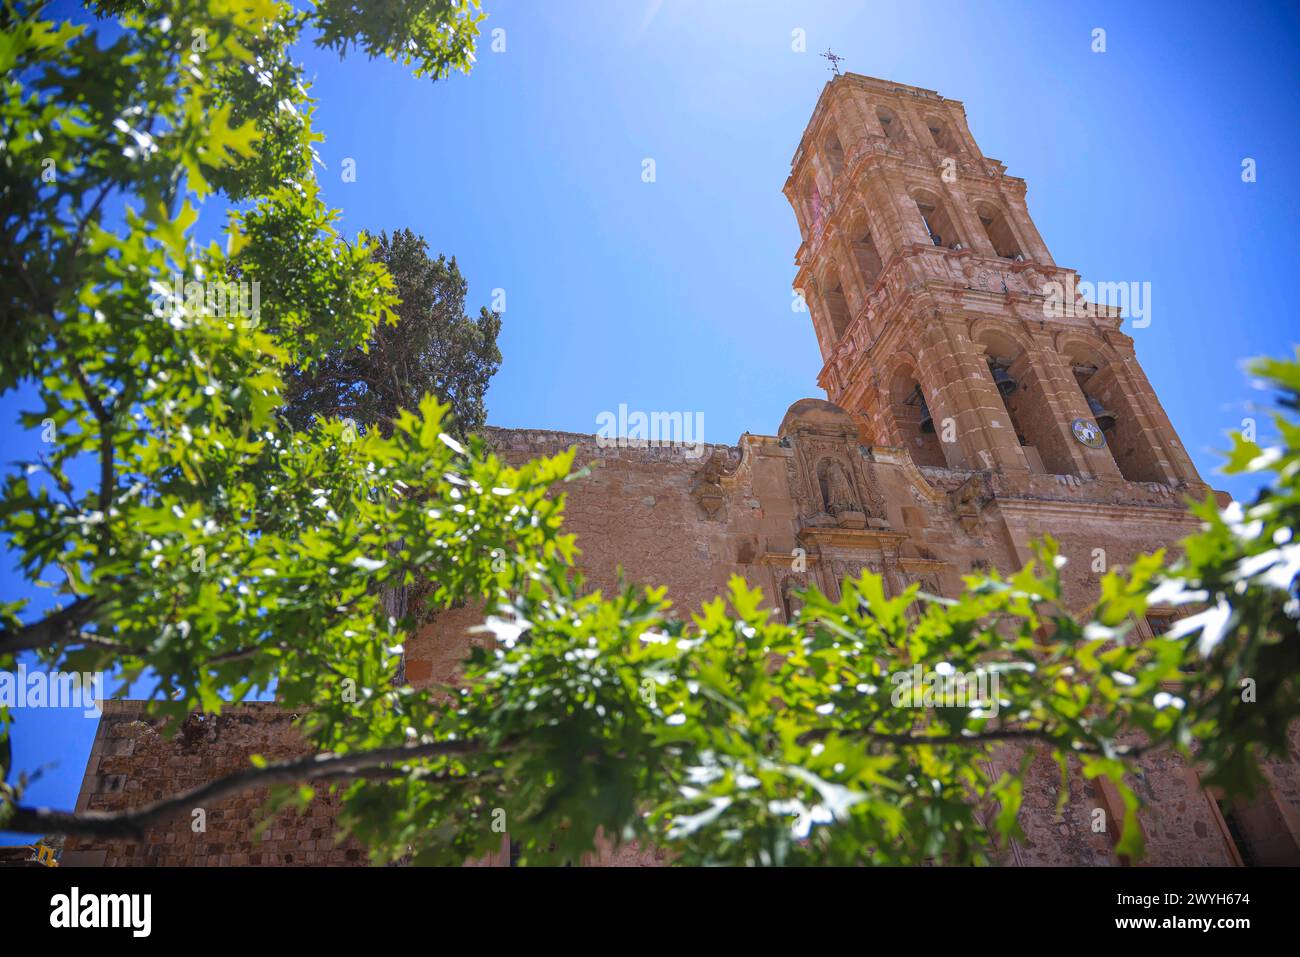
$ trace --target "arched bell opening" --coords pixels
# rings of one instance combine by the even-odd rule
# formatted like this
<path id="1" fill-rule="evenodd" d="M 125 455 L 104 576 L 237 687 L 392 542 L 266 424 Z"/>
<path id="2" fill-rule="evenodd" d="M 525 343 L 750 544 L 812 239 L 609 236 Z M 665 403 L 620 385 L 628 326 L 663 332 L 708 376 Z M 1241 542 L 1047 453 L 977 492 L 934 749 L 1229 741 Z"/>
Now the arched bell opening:
<path id="1" fill-rule="evenodd" d="M 986 203 L 976 205 L 976 213 L 987 238 L 996 255 L 1001 258 L 1014 261 L 1024 261 L 1024 256 L 1019 242 L 1005 213 L 996 206 Z"/>
<path id="2" fill-rule="evenodd" d="M 890 385 L 890 409 L 900 444 L 907 449 L 917 466 L 948 467 L 948 463 L 943 443 L 945 438 L 955 442 L 955 427 L 936 422 L 918 382 L 910 369 L 899 369 Z"/>
<path id="3" fill-rule="evenodd" d="M 884 107 L 879 107 L 876 114 L 878 122 L 886 138 L 892 143 L 901 143 L 903 139 L 902 129 L 897 119 L 890 110 Z"/>
<path id="4" fill-rule="evenodd" d="M 837 134 L 832 130 L 823 142 L 823 155 L 830 169 L 832 178 L 838 177 L 844 166 L 844 150 Z"/>
<path id="5" fill-rule="evenodd" d="M 1024 455 L 1026 465 L 1032 473 L 1074 475 L 1078 472 L 1065 437 L 1065 426 L 1057 422 L 1045 389 L 1028 356 L 1018 342 L 1009 336 L 989 331 L 978 339 L 984 346 L 990 380 L 994 386 L 1006 412 L 1008 426 L 1013 430 Z"/>
<path id="6" fill-rule="evenodd" d="M 851 322 L 851 313 L 838 268 L 833 266 L 827 272 L 822 282 L 823 294 L 822 298 L 831 333 L 836 344 L 847 331 Z"/>
<path id="7" fill-rule="evenodd" d="M 957 228 L 955 219 L 951 216 L 946 204 L 942 198 L 931 192 L 919 190 L 913 196 L 921 222 L 931 242 L 936 246 L 957 250 L 966 248 L 966 243 Z"/>
<path id="8" fill-rule="evenodd" d="M 926 118 L 926 126 L 932 141 L 937 148 L 951 154 L 956 154 L 962 152 L 961 146 L 956 136 L 954 136 L 947 121 L 940 117 L 932 115 Z"/>
<path id="9" fill-rule="evenodd" d="M 863 289 L 867 295 L 871 294 L 883 270 L 883 259 L 864 216 L 860 216 L 852 221 L 850 229 L 850 240 L 854 261 Z"/>
<path id="10" fill-rule="evenodd" d="M 1108 450 L 1123 478 L 1133 482 L 1164 482 L 1166 478 L 1155 449 L 1141 423 L 1133 403 L 1122 386 L 1115 367 L 1098 354 L 1076 349 L 1068 360 L 1088 407 L 1090 416 L 1102 432 Z"/>

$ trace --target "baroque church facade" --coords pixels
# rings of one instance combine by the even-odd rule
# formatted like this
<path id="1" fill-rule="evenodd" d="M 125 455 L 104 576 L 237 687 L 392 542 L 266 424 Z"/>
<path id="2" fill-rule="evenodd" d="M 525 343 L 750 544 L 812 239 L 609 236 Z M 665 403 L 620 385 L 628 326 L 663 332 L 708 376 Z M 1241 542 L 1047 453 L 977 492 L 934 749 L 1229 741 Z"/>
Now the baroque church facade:
<path id="1" fill-rule="evenodd" d="M 1031 558 L 1030 543 L 1048 533 L 1062 545 L 1066 604 L 1079 612 L 1094 602 L 1102 572 L 1159 547 L 1171 550 L 1199 526 L 1184 504 L 1208 492 L 1145 375 L 1116 309 L 1074 301 L 1077 274 L 1055 262 L 1026 208 L 1026 184 L 978 149 L 960 102 L 923 89 L 849 73 L 827 83 L 796 151 L 784 190 L 801 228 L 795 284 L 825 361 L 818 381 L 828 398 L 795 401 L 773 435 L 744 434 L 734 446 L 610 447 L 587 434 L 488 428 L 489 441 L 512 463 L 577 447 L 576 467 L 590 466 L 590 476 L 568 486 L 567 528 L 577 534 L 583 572 L 598 588 L 614 587 L 620 567 L 629 580 L 666 585 L 677 608 L 687 612 L 722 592 L 733 573 L 760 587 L 779 614 L 794 614 L 799 589 L 812 585 L 835 597 L 842 579 L 870 568 L 893 594 L 916 582 L 934 594 L 956 594 L 963 575 L 986 569 L 1016 570 Z M 217 716 L 194 715 L 170 741 L 137 701 L 107 702 L 76 809 L 115 810 L 154 800 L 246 766 L 251 752 L 277 759 L 303 753 L 290 714 L 271 703 L 246 703 Z M 1140 815 L 1150 864 L 1232 865 L 1300 863 L 1300 765 L 1282 762 L 1265 768 L 1270 786 L 1251 800 L 1224 804 L 1202 786 L 1194 768 L 1172 755 L 1146 756 L 1135 783 L 1146 805 Z M 323 797 L 303 818 L 283 815 L 257 841 L 252 828 L 264 795 L 251 791 L 207 810 L 207 831 L 195 834 L 185 817 L 152 830 L 145 841 L 67 842 L 65 865 L 364 864 L 364 848 L 333 840 L 331 802 Z M 1120 823 L 1124 806 L 1108 784 L 1072 775 L 1062 804 L 1057 766 L 1042 754 L 1027 773 L 1021 821 L 1026 837 L 1005 849 L 1007 865 L 1115 865 L 1118 828 L 1094 832 L 1095 808 Z M 440 615 L 406 645 L 406 676 L 417 688 L 450 679 L 472 640 L 473 608 Z M 621 847 L 594 853 L 585 864 L 662 864 L 656 850 Z M 1180 612 L 1156 607 L 1137 625 L 1139 636 L 1163 632 Z M 991 771 L 1016 768 L 1021 746 L 1007 746 Z M 508 865 L 507 845 L 484 864 Z"/>

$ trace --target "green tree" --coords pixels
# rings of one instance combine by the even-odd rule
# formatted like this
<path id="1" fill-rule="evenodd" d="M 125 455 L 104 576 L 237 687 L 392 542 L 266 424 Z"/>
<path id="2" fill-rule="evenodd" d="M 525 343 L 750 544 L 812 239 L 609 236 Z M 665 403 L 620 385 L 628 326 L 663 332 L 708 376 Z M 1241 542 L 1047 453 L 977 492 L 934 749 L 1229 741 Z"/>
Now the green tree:
<path id="1" fill-rule="evenodd" d="M 372 258 L 384 265 L 394 280 L 400 303 L 394 310 L 395 321 L 378 324 L 365 344 L 333 351 L 288 376 L 284 413 L 292 426 L 304 429 L 320 416 L 349 419 L 365 427 L 378 425 L 387 432 L 400 409 L 417 410 L 422 396 L 431 395 L 450 407 L 450 431 L 462 438 L 486 424 L 485 392 L 502 359 L 496 343 L 501 317 L 484 307 L 476 320 L 465 312 L 467 285 L 454 259 L 429 257 L 426 240 L 405 228 L 391 236 L 381 232 L 373 247 Z"/>
<path id="2" fill-rule="evenodd" d="M 1139 802 L 1125 775 L 1144 752 L 1165 747 L 1199 762 L 1229 795 L 1251 787 L 1261 756 L 1286 754 L 1285 732 L 1300 706 L 1296 635 L 1300 425 L 1279 416 L 1276 449 L 1237 439 L 1228 469 L 1274 475 L 1272 485 L 1248 509 L 1196 506 L 1206 525 L 1169 569 L 1158 554 L 1105 577 L 1095 609 L 1081 621 L 1060 607 L 1059 556 L 1047 542 L 1037 563 L 1011 576 L 974 576 L 955 600 L 907 591 L 891 599 L 873 574 L 845 582 L 838 602 L 810 590 L 795 623 L 777 622 L 743 581 L 684 621 L 660 589 L 630 587 L 610 596 L 584 589 L 561 518 L 572 453 L 509 469 L 472 436 L 462 443 L 443 429 L 444 409 L 431 396 L 360 436 L 330 417 L 296 432 L 276 414 L 288 372 L 365 342 L 398 305 L 391 279 L 366 242 L 343 243 L 309 176 L 284 175 L 315 139 L 293 69 L 263 63 L 304 119 L 281 163 L 264 164 L 278 127 L 231 78 L 256 63 L 253 48 L 286 52 L 301 27 L 325 15 L 279 4 L 192 0 L 123 14 L 123 34 L 101 50 L 90 34 L 22 7 L 5 7 L 3 130 L 3 319 L 10 346 L 0 357 L 0 389 L 26 384 L 38 398 L 23 423 L 53 433 L 47 454 L 7 475 L 0 521 L 29 581 L 54 592 L 59 606 L 41 614 L 22 600 L 0 603 L 0 668 L 25 651 L 62 670 L 114 669 L 158 678 L 152 706 L 176 727 L 191 709 L 217 710 L 273 683 L 318 754 L 305 760 L 266 763 L 124 813 L 63 813 L 23 805 L 24 776 L 5 766 L 0 829 L 133 836 L 204 801 L 260 784 L 276 785 L 274 807 L 335 787 L 344 795 L 342 823 L 381 859 L 453 864 L 496 847 L 501 813 L 526 862 L 580 855 L 603 833 L 668 846 L 677 862 L 746 864 L 980 862 L 1017 831 L 1020 776 L 989 774 L 991 750 L 1016 743 L 1113 781 L 1131 808 Z M 468 658 L 461 686 L 433 696 L 395 681 L 407 622 L 384 613 L 377 591 L 427 581 L 429 607 L 480 600 L 494 644 Z M 322 36 L 434 66 L 468 62 L 457 28 L 399 16 L 366 26 L 340 6 Z M 998 677 L 997 710 L 937 706 L 897 679 L 919 665 Z M 191 244 L 196 217 L 213 189 L 242 192 L 249 208 L 231 217 L 225 249 Z M 1152 642 L 1132 642 L 1129 624 L 1151 601 L 1204 607 Z M 262 283 L 261 316 L 211 308 L 229 276 Z M 1262 363 L 1292 411 L 1300 394 L 1300 361 Z M 100 213 L 108 193 L 123 196 L 129 212 L 115 226 Z M 461 18 L 469 4 L 393 5 Z M 1129 814 L 1119 850 L 1139 856 L 1140 834 Z M 95 463 L 90 484 L 75 481 L 83 460 Z M 0 713 L 6 743 L 15 715 Z"/>
<path id="3" fill-rule="evenodd" d="M 0 322 L 9 341 L 0 364 L 0 391 L 26 386 L 35 397 L 21 421 L 50 439 L 45 455 L 7 474 L 0 504 L 0 523 L 29 582 L 52 593 L 54 609 L 41 612 L 22 599 L 0 603 L 0 668 L 31 651 L 56 668 L 153 675 L 158 708 L 178 716 L 191 707 L 220 708 L 223 692 L 237 699 L 274 683 L 285 701 L 316 707 L 324 720 L 346 686 L 378 717 L 366 735 L 349 743 L 346 718 L 314 740 L 323 748 L 405 744 L 429 705 L 391 690 L 403 624 L 385 614 L 376 595 L 392 586 L 435 581 L 430 601 L 460 601 L 483 586 L 497 556 L 526 556 L 559 540 L 553 505 L 542 499 L 553 465 L 514 472 L 488 462 L 459 470 L 432 400 L 403 415 L 391 438 L 359 437 L 336 421 L 295 433 L 276 417 L 288 372 L 365 342 L 399 304 L 391 278 L 365 239 L 351 245 L 338 236 L 312 177 L 312 102 L 289 50 L 307 27 L 327 46 L 395 56 L 434 78 L 468 67 L 480 17 L 476 1 L 391 4 L 377 17 L 358 19 L 351 4 L 324 2 L 309 10 L 251 0 L 104 4 L 122 28 L 110 35 L 47 17 L 41 5 L 5 3 L 0 51 L 5 96 L 0 101 Z M 225 247 L 193 241 L 200 212 L 230 198 L 244 201 L 229 219 Z M 488 524 L 420 503 L 411 488 L 451 501 L 485 494 L 479 514 Z M 25 787 L 2 748 L 4 818 Z M 14 715 L 5 708 L 0 721 L 6 746 Z M 260 308 L 245 308 L 257 283 Z M 79 481 L 89 461 L 94 480 Z"/>

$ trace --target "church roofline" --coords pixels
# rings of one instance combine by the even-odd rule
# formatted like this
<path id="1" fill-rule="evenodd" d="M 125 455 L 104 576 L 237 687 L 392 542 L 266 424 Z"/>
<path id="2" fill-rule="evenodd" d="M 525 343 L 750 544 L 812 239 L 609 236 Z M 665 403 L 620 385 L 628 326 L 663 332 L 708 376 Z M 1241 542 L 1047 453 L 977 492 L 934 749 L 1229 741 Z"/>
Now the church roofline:
<path id="1" fill-rule="evenodd" d="M 901 83 L 879 77 L 869 77 L 864 73 L 845 73 L 827 80 L 823 86 L 810 115 L 799 144 L 790 160 L 790 169 L 797 165 L 806 142 L 814 126 L 818 125 L 823 106 L 832 90 L 846 85 L 860 87 L 888 94 L 899 94 L 904 91 L 924 99 L 931 99 L 944 103 L 956 104 L 960 109 L 963 101 L 950 99 L 936 90 L 921 86 L 912 86 L 908 83 Z"/>
<path id="2" fill-rule="evenodd" d="M 588 450 L 635 453 L 658 449 L 663 450 L 674 450 L 682 457 L 702 462 L 715 451 L 739 455 L 745 441 L 777 441 L 776 436 L 764 436 L 749 432 L 743 433 L 735 443 L 715 442 L 699 442 L 698 446 L 703 452 L 698 456 L 686 456 L 684 450 L 697 447 L 697 443 L 685 442 L 660 444 L 652 443 L 642 445 L 632 444 L 643 440 L 618 440 L 629 444 L 618 444 L 602 447 L 600 434 L 536 428 L 503 426 L 488 424 L 480 429 L 480 434 L 492 446 L 494 437 L 500 441 L 513 437 L 532 447 L 554 447 L 557 451 L 566 446 L 574 446 Z"/>
<path id="3" fill-rule="evenodd" d="M 934 90 L 853 72 L 847 72 L 833 78 L 825 83 L 811 113 L 808 123 L 791 160 L 792 171 L 796 165 L 812 130 L 818 125 L 823 108 L 831 91 L 847 84 L 886 93 L 910 92 L 914 95 L 961 107 L 961 101 L 948 98 Z"/>

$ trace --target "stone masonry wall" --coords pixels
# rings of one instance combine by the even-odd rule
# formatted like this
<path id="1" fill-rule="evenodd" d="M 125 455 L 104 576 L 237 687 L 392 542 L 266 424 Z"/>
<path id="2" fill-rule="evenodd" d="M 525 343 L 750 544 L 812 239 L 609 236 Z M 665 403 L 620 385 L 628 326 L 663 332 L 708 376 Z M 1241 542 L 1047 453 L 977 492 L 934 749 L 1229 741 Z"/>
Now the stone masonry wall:
<path id="1" fill-rule="evenodd" d="M 273 761 L 301 756 L 307 752 L 293 725 L 296 716 L 271 703 L 245 703 L 216 716 L 192 714 L 172 739 L 165 736 L 160 721 L 144 714 L 144 701 L 107 701 L 104 706 L 77 805 L 77 811 L 116 811 L 175 795 L 248 766 L 249 755 L 260 754 Z M 357 866 L 369 863 L 365 850 L 354 841 L 336 842 L 334 820 L 338 802 L 323 785 L 317 788 L 317 798 L 302 816 L 291 810 L 278 814 L 260 841 L 253 837 L 253 826 L 267 798 L 267 789 L 255 789 L 204 805 L 206 830 L 195 832 L 192 813 L 150 829 L 143 843 L 125 840 L 98 842 L 69 838 L 61 862 L 66 866 L 186 865 L 190 866 L 291 865 Z"/>

